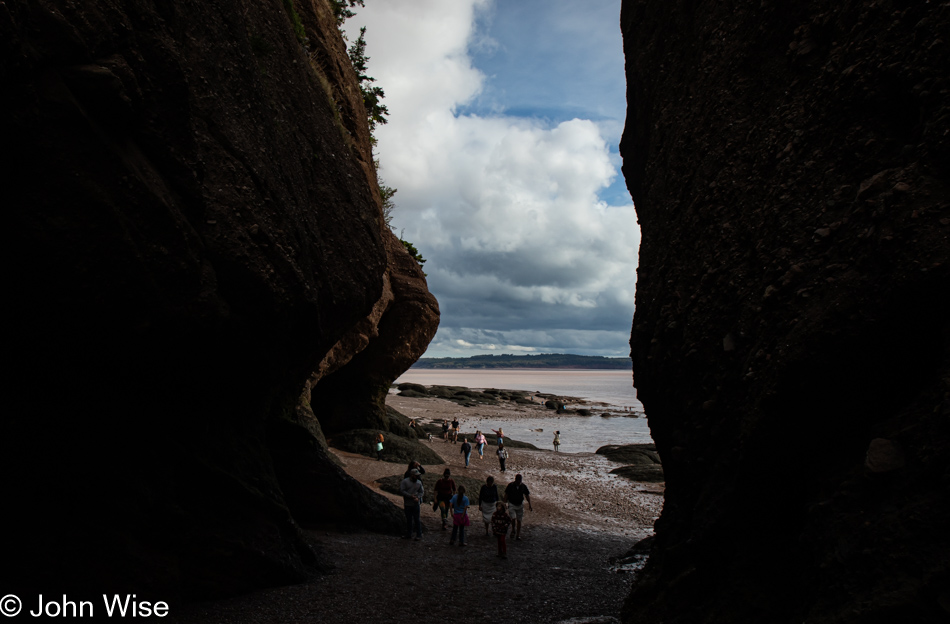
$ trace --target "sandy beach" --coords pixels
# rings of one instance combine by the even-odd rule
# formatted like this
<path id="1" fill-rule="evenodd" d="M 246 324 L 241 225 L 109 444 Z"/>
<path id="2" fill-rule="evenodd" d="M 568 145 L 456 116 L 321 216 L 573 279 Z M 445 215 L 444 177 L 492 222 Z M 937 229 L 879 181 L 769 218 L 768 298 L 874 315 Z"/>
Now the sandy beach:
<path id="1" fill-rule="evenodd" d="M 662 505 L 663 484 L 635 483 L 608 473 L 619 465 L 595 453 L 553 453 L 553 446 L 540 450 L 510 449 L 507 475 L 501 473 L 495 456 L 496 446 L 487 445 L 482 461 L 474 451 L 467 470 L 458 445 L 435 439 L 423 442 L 447 461 L 445 466 L 425 466 L 426 470 L 442 471 L 447 466 L 455 473 L 484 480 L 489 474 L 506 483 L 517 473 L 522 473 L 535 501 L 535 522 L 539 524 L 644 536 L 649 533 Z M 390 396 L 387 403 L 405 415 L 423 422 L 459 417 L 461 429 L 459 444 L 464 436 L 472 434 L 483 420 L 505 420 L 516 423 L 519 418 L 551 417 L 553 411 L 540 405 L 482 406 L 475 408 L 463 408 L 443 399 L 421 399 Z M 373 481 L 386 474 L 376 474 L 372 464 L 379 463 L 360 456 L 349 456 L 346 461 L 348 473 L 373 488 Z M 505 434 L 517 439 L 512 426 Z M 561 418 L 585 418 L 579 415 Z"/>
<path id="2" fill-rule="evenodd" d="M 450 618 L 462 622 L 509 622 L 513 618 L 533 622 L 563 622 L 576 618 L 602 618 L 579 621 L 608 622 L 618 615 L 633 575 L 618 570 L 610 562 L 652 531 L 652 525 L 663 504 L 663 484 L 634 483 L 607 473 L 619 465 L 593 453 L 555 453 L 551 450 L 512 449 L 507 473 L 501 473 L 494 455 L 497 446 L 487 446 L 484 460 L 474 454 L 467 470 L 458 444 L 435 439 L 421 442 L 444 458 L 446 465 L 424 465 L 427 472 L 441 473 L 447 466 L 455 474 L 483 480 L 490 474 L 503 486 L 520 472 L 531 491 L 533 511 L 525 511 L 523 541 L 509 543 L 509 559 L 497 559 L 495 538 L 485 536 L 477 509 L 472 509 L 467 548 L 450 547 L 437 513 L 424 504 L 421 514 L 425 533 L 421 543 L 367 532 L 307 531 L 305 537 L 337 567 L 328 575 L 318 576 L 303 584 L 263 591 L 247 596 L 188 606 L 176 611 L 172 621 L 186 623 L 209 622 L 445 622 L 447 608 L 464 608 L 464 615 Z M 539 405 L 461 407 L 444 399 L 390 396 L 388 403 L 408 417 L 429 420 L 460 416 L 463 435 L 474 432 L 479 416 L 515 420 L 552 413 Z M 401 497 L 380 490 L 376 479 L 405 472 L 406 466 L 334 450 L 350 475 L 402 506 Z"/>

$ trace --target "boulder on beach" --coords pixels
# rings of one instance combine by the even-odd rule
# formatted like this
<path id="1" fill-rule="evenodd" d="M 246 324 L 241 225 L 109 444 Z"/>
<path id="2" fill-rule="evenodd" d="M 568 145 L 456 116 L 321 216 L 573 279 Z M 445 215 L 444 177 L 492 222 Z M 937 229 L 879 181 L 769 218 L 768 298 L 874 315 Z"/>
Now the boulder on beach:
<path id="1" fill-rule="evenodd" d="M 387 422 L 391 433 L 395 435 L 411 439 L 425 437 L 425 432 L 419 427 L 413 428 L 409 426 L 411 419 L 390 406 L 386 405 L 386 410 Z"/>
<path id="2" fill-rule="evenodd" d="M 538 447 L 530 443 L 515 440 L 506 435 L 504 438 L 504 444 L 507 449 L 521 449 L 538 450 Z M 489 446 L 497 446 L 497 435 L 483 432 L 484 437 L 485 436 Z M 488 449 L 486 449 L 486 453 L 489 453 Z"/>
<path id="3" fill-rule="evenodd" d="M 408 464 L 408 462 L 414 460 L 426 465 L 445 463 L 439 455 L 423 444 L 416 440 L 384 433 L 385 438 L 382 456 L 384 461 Z M 344 451 L 376 458 L 375 443 L 375 437 L 379 431 L 368 429 L 359 429 L 340 433 L 332 437 L 329 441 L 330 446 Z"/>
<path id="4" fill-rule="evenodd" d="M 596 454 L 603 455 L 612 461 L 625 464 L 648 465 L 661 464 L 660 458 L 653 443 L 648 443 L 644 444 L 614 445 L 603 446 L 597 449 Z"/>
<path id="5" fill-rule="evenodd" d="M 407 389 L 399 391 L 399 396 L 411 398 L 431 398 L 429 394 L 412 389 Z"/>
<path id="6" fill-rule="evenodd" d="M 616 468 L 610 471 L 610 474 L 614 474 L 638 482 L 652 482 L 650 483 L 662 482 L 665 480 L 662 467 L 658 464 L 641 465 L 629 465 Z"/>
<path id="7" fill-rule="evenodd" d="M 426 395 L 428 394 L 426 387 L 422 385 L 413 383 L 401 383 L 396 387 L 401 391 L 412 391 Z"/>

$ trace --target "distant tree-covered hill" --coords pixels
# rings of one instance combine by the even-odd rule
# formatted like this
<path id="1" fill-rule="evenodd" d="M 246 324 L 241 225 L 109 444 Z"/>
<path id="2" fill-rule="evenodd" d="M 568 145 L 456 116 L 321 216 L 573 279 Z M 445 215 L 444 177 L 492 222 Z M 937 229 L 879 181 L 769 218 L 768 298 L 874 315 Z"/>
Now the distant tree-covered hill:
<path id="1" fill-rule="evenodd" d="M 632 370 L 632 362 L 630 358 L 621 357 L 613 358 L 598 356 L 587 356 L 567 354 L 554 354 L 520 355 L 502 354 L 504 355 L 479 355 L 466 358 L 422 358 L 415 363 L 412 368 L 439 369 L 506 368 L 549 368 L 572 369 L 613 369 Z"/>

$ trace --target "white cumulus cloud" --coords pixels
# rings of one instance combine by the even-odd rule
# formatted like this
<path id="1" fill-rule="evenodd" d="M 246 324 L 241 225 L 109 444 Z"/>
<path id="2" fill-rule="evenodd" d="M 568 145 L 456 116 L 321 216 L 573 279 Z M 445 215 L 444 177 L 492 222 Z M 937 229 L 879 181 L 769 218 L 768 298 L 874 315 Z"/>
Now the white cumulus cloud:
<path id="1" fill-rule="evenodd" d="M 568 350 L 575 353 L 626 354 L 632 312 L 639 233 L 632 204 L 609 205 L 598 196 L 619 175 L 603 131 L 611 123 L 577 118 L 554 123 L 522 116 L 459 114 L 459 110 L 474 99 L 490 79 L 473 67 L 471 49 L 491 47 L 492 41 L 476 31 L 476 15 L 494 8 L 488 0 L 390 0 L 369 3 L 346 25 L 352 41 L 365 24 L 370 73 L 385 90 L 391 120 L 376 131 L 384 181 L 397 189 L 394 227 L 426 257 L 429 286 L 440 302 L 443 323 L 427 355 Z"/>

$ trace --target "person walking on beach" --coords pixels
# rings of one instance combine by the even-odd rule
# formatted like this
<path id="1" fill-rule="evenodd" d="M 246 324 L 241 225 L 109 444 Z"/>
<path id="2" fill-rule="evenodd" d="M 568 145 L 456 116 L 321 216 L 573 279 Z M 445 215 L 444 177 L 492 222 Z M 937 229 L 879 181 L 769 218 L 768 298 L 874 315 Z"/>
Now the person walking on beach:
<path id="1" fill-rule="evenodd" d="M 477 450 L 479 454 L 479 460 L 483 459 L 484 454 L 484 450 L 487 440 L 480 430 L 476 432 L 475 441 Z"/>
<path id="2" fill-rule="evenodd" d="M 457 417 L 452 420 L 452 432 L 453 444 L 457 443 L 457 438 L 459 433 L 460 425 L 459 421 L 458 421 Z"/>
<path id="3" fill-rule="evenodd" d="M 514 525 L 512 530 L 515 541 L 521 541 L 520 536 L 524 511 L 523 507 L 526 500 L 527 502 L 529 511 L 533 511 L 531 503 L 529 490 L 523 482 L 521 474 L 516 474 L 514 482 L 508 484 L 506 488 L 503 500 L 509 505 L 508 511 Z"/>
<path id="4" fill-rule="evenodd" d="M 425 470 L 418 461 L 413 460 L 409 462 L 406 472 L 404 474 L 404 478 L 409 478 L 410 474 L 413 469 L 417 470 L 420 476 L 425 474 Z"/>
<path id="5" fill-rule="evenodd" d="M 490 535 L 489 531 L 492 521 L 492 517 L 496 510 L 496 505 L 499 501 L 499 496 L 497 487 L 492 476 L 488 476 L 485 484 L 481 486 L 478 499 L 479 507 L 483 518 L 483 522 L 485 526 L 486 536 Z"/>
<path id="6" fill-rule="evenodd" d="M 448 518 L 451 498 L 456 492 L 456 484 L 452 478 L 450 470 L 446 468 L 443 473 L 442 478 L 437 481 L 434 488 L 435 492 L 435 508 L 439 510 L 441 516 L 442 526 L 442 530 L 446 530 L 448 525 Z"/>
<path id="7" fill-rule="evenodd" d="M 404 511 L 407 523 L 407 533 L 404 539 L 410 539 L 414 529 L 416 534 L 415 541 L 421 540 L 422 535 L 420 513 L 421 502 L 424 496 L 424 489 L 418 469 L 413 469 L 409 471 L 409 476 L 402 481 L 400 487 L 400 493 L 403 497 L 404 501 Z"/>
<path id="8" fill-rule="evenodd" d="M 457 492 L 452 498 L 450 502 L 452 506 L 453 514 L 453 528 L 449 545 L 454 545 L 457 535 L 460 547 L 465 547 L 465 527 L 470 525 L 470 520 L 467 511 L 469 504 L 469 500 L 465 493 L 465 486 L 459 486 Z"/>
<path id="9" fill-rule="evenodd" d="M 499 501 L 495 505 L 495 510 L 491 517 L 492 532 L 496 536 L 498 548 L 498 557 L 507 559 L 506 536 L 508 529 L 512 522 L 503 502 Z"/>
<path id="10" fill-rule="evenodd" d="M 557 452 L 560 445 L 560 432 L 555 430 L 553 443 L 554 447 L 554 451 Z"/>
<path id="11" fill-rule="evenodd" d="M 505 473 L 506 469 L 506 461 L 508 458 L 508 453 L 503 444 L 500 444 L 498 449 L 496 453 L 498 457 L 500 466 L 500 471 Z"/>
<path id="12" fill-rule="evenodd" d="M 381 460 L 383 448 L 384 437 L 382 433 L 378 432 L 375 438 L 375 448 L 377 456 L 377 461 Z"/>
<path id="13" fill-rule="evenodd" d="M 447 442 L 448 440 L 449 424 L 447 420 L 448 419 L 443 419 L 442 422 L 442 428 L 443 440 Z"/>
<path id="14" fill-rule="evenodd" d="M 504 443 L 504 435 L 503 430 L 504 429 L 500 428 L 497 430 L 492 429 L 493 433 L 495 433 L 497 437 L 497 444 L 501 447 Z"/>
<path id="15" fill-rule="evenodd" d="M 467 437 L 465 437 L 462 444 L 460 448 L 465 460 L 465 468 L 469 468 L 469 463 L 472 450 L 471 444 L 467 441 Z"/>

